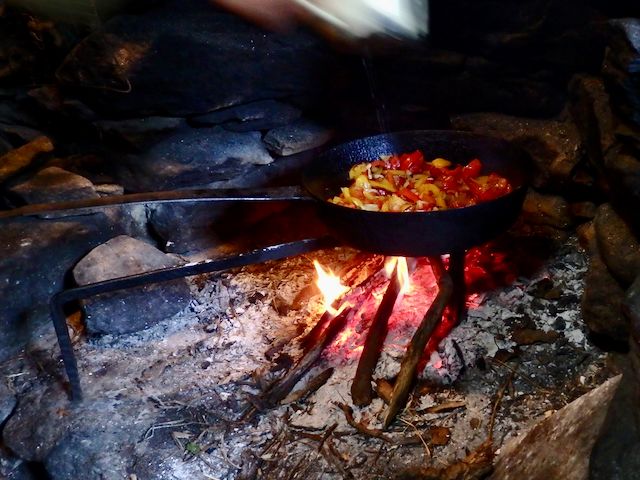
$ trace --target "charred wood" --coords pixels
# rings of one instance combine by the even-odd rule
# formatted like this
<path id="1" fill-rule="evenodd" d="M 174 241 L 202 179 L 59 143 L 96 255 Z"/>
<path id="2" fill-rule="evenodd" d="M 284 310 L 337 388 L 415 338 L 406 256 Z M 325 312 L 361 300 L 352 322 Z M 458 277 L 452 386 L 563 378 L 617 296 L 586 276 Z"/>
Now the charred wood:
<path id="1" fill-rule="evenodd" d="M 416 375 L 416 370 L 424 351 L 425 347 L 435 328 L 441 319 L 445 309 L 451 300 L 453 291 L 453 284 L 450 274 L 445 270 L 441 257 L 430 257 L 430 262 L 438 283 L 439 291 L 437 295 L 411 340 L 401 364 L 401 368 L 395 383 L 390 404 L 384 422 L 385 429 L 389 426 L 401 409 L 405 406 Z"/>
<path id="2" fill-rule="evenodd" d="M 368 331 L 352 385 L 351 392 L 353 403 L 358 406 L 362 406 L 370 404 L 374 396 L 374 394 L 371 384 L 374 371 L 379 358 L 382 347 L 388 331 L 388 321 L 393 311 L 394 305 L 402 287 L 401 282 L 397 274 L 397 264 L 392 273 L 391 279 Z"/>
<path id="3" fill-rule="evenodd" d="M 366 282 L 373 276 L 381 270 L 384 264 L 384 256 L 359 253 L 361 254 L 356 255 L 352 264 L 338 273 L 344 284 L 352 289 Z M 325 327 L 331 319 L 331 313 L 325 312 L 320 319 L 301 341 L 301 346 L 305 352 L 312 348 Z M 350 293 L 346 294 L 335 300 L 332 307 L 337 310 L 343 302 L 348 300 Z"/>

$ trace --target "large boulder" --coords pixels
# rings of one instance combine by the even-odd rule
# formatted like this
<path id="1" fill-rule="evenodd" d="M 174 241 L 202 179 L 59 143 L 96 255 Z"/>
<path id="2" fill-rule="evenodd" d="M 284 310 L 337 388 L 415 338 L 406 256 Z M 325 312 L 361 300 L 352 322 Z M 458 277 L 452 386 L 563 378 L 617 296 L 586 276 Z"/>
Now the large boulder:
<path id="1" fill-rule="evenodd" d="M 608 151 L 604 161 L 605 169 L 611 189 L 612 196 L 621 204 L 626 206 L 629 212 L 636 212 L 640 206 L 640 152 L 628 147 L 617 146 Z M 636 215 L 632 215 L 630 219 L 634 224 L 635 227 L 640 229 L 640 220 L 638 220 Z"/>
<path id="2" fill-rule="evenodd" d="M 120 401 L 102 400 L 89 403 L 82 408 L 88 418 L 78 418 L 74 426 L 61 438 L 48 454 L 44 462 L 47 472 L 52 480 L 63 480 L 79 478 L 99 478 L 105 480 L 115 480 L 130 477 L 129 473 L 136 461 L 135 450 L 153 421 L 154 413 L 148 402 L 127 399 Z"/>
<path id="3" fill-rule="evenodd" d="M 517 480 L 521 479 L 536 480 L 556 479 L 573 480 L 588 480 L 589 476 L 589 458 L 603 426 L 608 410 L 620 384 L 621 375 L 609 380 L 599 387 L 584 395 L 550 416 L 543 419 L 525 434 L 509 441 L 502 447 L 495 461 L 495 468 L 489 479 L 494 480 Z"/>
<path id="4" fill-rule="evenodd" d="M 628 287 L 640 273 L 640 244 L 627 222 L 607 203 L 600 206 L 597 211 L 594 222 L 595 226 L 598 249 L 609 270 L 623 286 Z"/>
<path id="5" fill-rule="evenodd" d="M 613 100 L 613 105 L 617 112 L 636 124 L 640 126 L 640 70 L 638 66 L 640 62 L 640 18 L 624 18 L 610 21 L 610 33 L 607 52 L 603 68 L 604 75 Z"/>
<path id="6" fill-rule="evenodd" d="M 189 288 L 184 278 L 167 282 L 148 285 L 93 297 L 83 302 L 87 332 L 94 334 L 121 334 L 135 332 L 149 327 L 176 314 L 186 307 L 190 298 Z M 73 270 L 74 277 L 79 286 L 174 266 L 180 263 L 178 259 L 169 256 L 147 243 L 122 234 L 95 248 L 79 262 Z"/>
<path id="7" fill-rule="evenodd" d="M 148 191 L 167 190 L 186 187 L 205 185 L 209 183 L 226 181 L 245 174 L 256 166 L 269 164 L 273 161 L 261 139 L 260 132 L 239 133 L 227 131 L 219 127 L 211 129 L 189 129 L 177 132 L 160 141 L 140 155 L 129 157 L 126 167 L 122 167 L 121 182 L 129 191 Z"/>
<path id="8" fill-rule="evenodd" d="M 22 172 L 34 162 L 40 154 L 51 152 L 54 148 L 52 142 L 46 137 L 39 137 L 20 147 L 10 151 L 0 157 L 0 183 L 7 181 L 16 175 Z"/>
<path id="9" fill-rule="evenodd" d="M 577 126 L 589 160 L 594 167 L 601 169 L 606 154 L 616 142 L 615 133 L 616 121 L 611 110 L 610 99 L 603 81 L 600 77 L 584 75 L 578 75 L 572 79 L 569 88 L 571 99 L 570 107 L 573 120 Z"/>
<path id="10" fill-rule="evenodd" d="M 39 172 L 31 178 L 12 187 L 10 191 L 19 197 L 26 203 L 31 204 L 57 202 L 72 200 L 89 199 L 99 197 L 92 182 L 86 178 L 57 167 L 47 167 Z"/>
<path id="11" fill-rule="evenodd" d="M 589 266 L 585 280 L 585 287 L 581 302 L 582 317 L 589 330 L 597 341 L 601 341 L 605 345 L 610 345 L 616 348 L 623 348 L 627 344 L 629 333 L 629 322 L 622 313 L 622 306 L 625 296 L 624 290 L 610 272 L 600 255 L 595 238 L 590 240 L 590 257 Z"/>
<path id="12" fill-rule="evenodd" d="M 524 118 L 492 113 L 462 114 L 451 119 L 455 129 L 470 131 L 507 140 L 520 147 L 528 153 L 535 163 L 535 173 L 533 181 L 534 186 L 539 187 L 565 184 L 570 181 L 572 173 L 582 158 L 582 147 L 577 128 L 570 122 Z"/>
<path id="13" fill-rule="evenodd" d="M 271 129 L 285 125 L 299 118 L 303 114 L 299 109 L 291 105 L 273 100 L 263 100 L 233 107 L 190 118 L 190 123 L 195 126 L 210 126 L 223 125 L 228 130 L 241 132 L 263 130 Z"/>
<path id="14" fill-rule="evenodd" d="M 230 14 L 218 11 L 206 0 L 173 0 L 140 15 L 120 15 L 105 23 L 103 27 L 83 40 L 66 59 L 57 72 L 57 78 L 61 84 L 75 89 L 92 107 L 112 115 L 149 115 L 184 116 L 200 114 L 235 105 L 268 98 L 311 97 L 318 93 L 329 71 L 327 48 L 313 36 L 304 33 L 280 34 L 266 32 Z"/>
<path id="15" fill-rule="evenodd" d="M 0 243 L 3 253 L 0 257 L 0 296 L 3 300 L 0 306 L 0 327 L 3 333 L 0 337 L 0 359 L 5 359 L 19 352 L 30 339 L 37 328 L 48 321 L 48 302 L 52 295 L 63 289 L 67 272 L 84 255 L 93 248 L 117 233 L 111 222 L 102 213 L 78 217 L 56 220 L 18 220 L 10 222 L 3 222 L 0 228 Z"/>

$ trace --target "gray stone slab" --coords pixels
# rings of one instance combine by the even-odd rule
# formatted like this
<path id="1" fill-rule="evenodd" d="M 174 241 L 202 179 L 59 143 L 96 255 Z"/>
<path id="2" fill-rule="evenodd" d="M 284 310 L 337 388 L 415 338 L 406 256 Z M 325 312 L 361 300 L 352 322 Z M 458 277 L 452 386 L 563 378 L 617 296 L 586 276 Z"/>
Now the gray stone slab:
<path id="1" fill-rule="evenodd" d="M 190 298 L 189 288 L 184 278 L 168 282 L 148 285 L 93 297 L 83 302 L 87 331 L 93 334 L 124 334 L 142 330 L 178 313 L 187 305 Z M 165 254 L 153 246 L 139 240 L 126 236 L 122 234 L 95 248 L 78 263 L 73 270 L 74 278 L 79 285 L 83 285 L 160 269 L 178 265 L 178 260 Z"/>

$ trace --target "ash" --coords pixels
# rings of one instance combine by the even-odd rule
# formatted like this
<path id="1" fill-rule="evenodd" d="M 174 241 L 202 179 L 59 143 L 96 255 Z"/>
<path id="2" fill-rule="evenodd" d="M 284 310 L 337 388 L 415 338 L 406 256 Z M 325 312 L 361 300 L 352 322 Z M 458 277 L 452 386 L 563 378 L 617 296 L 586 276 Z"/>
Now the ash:
<path id="1" fill-rule="evenodd" d="M 470 296 L 468 317 L 450 332 L 427 361 L 408 406 L 381 439 L 361 433 L 348 423 L 339 403 L 351 406 L 350 392 L 369 313 L 375 310 L 375 302 L 364 306 L 356 324 L 348 326 L 286 400 L 277 408 L 263 409 L 261 393 L 301 355 L 296 339 L 313 325 L 323 311 L 320 295 L 309 288 L 314 279 L 313 258 L 336 271 L 357 253 L 343 248 L 192 279 L 193 300 L 186 311 L 140 334 L 80 342 L 76 347 L 87 398 L 136 398 L 154 417 L 135 445 L 136 458 L 129 473 L 140 478 L 176 479 L 299 478 L 391 478 L 410 466 L 444 467 L 465 457 L 489 437 L 493 410 L 495 419 L 492 430 L 495 448 L 548 412 L 558 409 L 603 382 L 610 375 L 604 365 L 605 356 L 588 342 L 580 316 L 579 306 L 587 260 L 573 239 L 548 258 L 534 276 L 518 278 L 509 286 Z M 411 279 L 416 285 L 398 302 L 389 323 L 389 334 L 374 378 L 394 381 L 407 343 L 436 291 L 429 266 L 420 261 Z M 377 398 L 367 408 L 353 407 L 353 419 L 370 429 L 381 429 L 386 404 Z M 306 385 L 329 367 L 334 372 L 316 392 L 304 394 Z"/>

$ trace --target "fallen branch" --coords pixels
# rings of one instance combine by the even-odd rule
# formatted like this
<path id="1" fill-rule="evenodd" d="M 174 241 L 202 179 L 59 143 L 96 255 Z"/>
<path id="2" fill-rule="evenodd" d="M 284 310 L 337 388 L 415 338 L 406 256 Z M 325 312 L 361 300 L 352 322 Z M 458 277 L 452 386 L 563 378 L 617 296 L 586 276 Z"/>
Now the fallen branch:
<path id="1" fill-rule="evenodd" d="M 432 406 L 420 411 L 420 413 L 441 413 L 448 412 L 455 409 L 465 407 L 466 403 L 463 401 L 456 400 L 452 401 L 445 402 L 437 405 Z"/>
<path id="2" fill-rule="evenodd" d="M 395 383 L 391 401 L 384 422 L 384 428 L 388 427 L 398 413 L 406 404 L 415 377 L 417 366 L 424 352 L 425 347 L 435 328 L 441 319 L 445 309 L 451 299 L 453 288 L 452 280 L 445 268 L 440 257 L 430 257 L 430 262 L 438 283 L 439 291 L 411 340 L 401 364 L 401 368 Z"/>
<path id="3" fill-rule="evenodd" d="M 388 331 L 388 320 L 392 313 L 397 298 L 402 288 L 401 281 L 397 275 L 397 262 L 390 281 L 368 331 L 351 388 L 351 392 L 353 403 L 358 406 L 362 406 L 370 404 L 374 396 L 374 394 L 371 384 L 374 371 L 379 358 L 382 347 Z"/>

